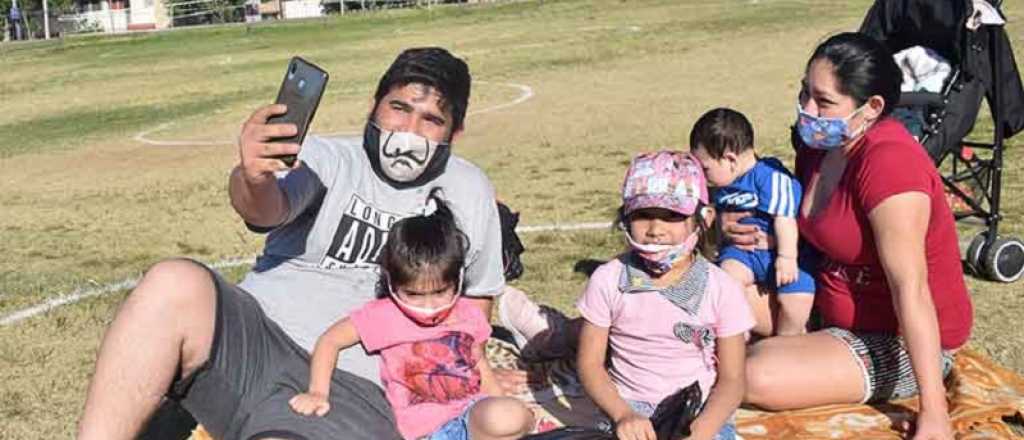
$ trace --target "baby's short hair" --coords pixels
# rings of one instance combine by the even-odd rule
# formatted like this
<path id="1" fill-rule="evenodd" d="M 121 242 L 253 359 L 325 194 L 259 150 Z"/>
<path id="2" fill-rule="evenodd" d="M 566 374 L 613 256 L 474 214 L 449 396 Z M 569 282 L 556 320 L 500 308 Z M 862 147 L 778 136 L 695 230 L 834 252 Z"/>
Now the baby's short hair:
<path id="1" fill-rule="evenodd" d="M 690 133 L 690 148 L 695 149 L 699 147 L 704 149 L 708 155 L 715 159 L 721 159 L 727 152 L 740 153 L 753 148 L 754 142 L 753 128 L 745 116 L 737 111 L 727 108 L 715 108 L 702 115 L 694 125 Z"/>

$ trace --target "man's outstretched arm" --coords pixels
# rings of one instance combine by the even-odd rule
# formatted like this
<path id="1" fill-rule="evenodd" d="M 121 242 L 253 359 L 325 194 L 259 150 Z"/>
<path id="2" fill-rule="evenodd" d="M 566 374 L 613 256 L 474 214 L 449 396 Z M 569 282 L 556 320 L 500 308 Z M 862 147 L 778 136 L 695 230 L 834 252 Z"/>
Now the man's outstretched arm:
<path id="1" fill-rule="evenodd" d="M 251 225 L 263 227 L 275 227 L 285 220 L 288 212 L 288 202 L 285 193 L 277 184 L 275 172 L 289 169 L 283 162 L 273 156 L 292 154 L 297 154 L 300 146 L 296 144 L 269 142 L 274 138 L 290 136 L 295 134 L 296 128 L 293 124 L 267 124 L 267 120 L 272 116 L 282 114 L 286 111 L 286 106 L 278 104 L 263 107 L 254 112 L 243 125 L 239 140 L 239 163 L 232 172 L 229 181 L 229 193 L 232 206 L 245 221 Z M 299 161 L 292 166 L 299 167 Z"/>

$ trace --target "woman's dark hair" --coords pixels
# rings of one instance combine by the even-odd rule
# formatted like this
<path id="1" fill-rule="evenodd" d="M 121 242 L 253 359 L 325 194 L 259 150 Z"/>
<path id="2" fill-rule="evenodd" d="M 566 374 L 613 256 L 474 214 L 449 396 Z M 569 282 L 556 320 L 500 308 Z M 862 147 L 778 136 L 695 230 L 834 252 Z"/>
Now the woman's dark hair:
<path id="1" fill-rule="evenodd" d="M 430 193 L 425 206 L 437 206 L 433 213 L 404 218 L 393 225 L 383 248 L 380 261 L 381 268 L 395 288 L 412 282 L 425 271 L 431 271 L 439 274 L 445 283 L 458 283 L 469 246 L 469 239 L 459 228 L 453 213 L 441 196 L 441 188 L 433 188 Z"/>
<path id="2" fill-rule="evenodd" d="M 753 128 L 748 120 L 743 114 L 728 108 L 715 108 L 702 115 L 695 123 L 690 133 L 690 149 L 701 147 L 714 159 L 721 159 L 727 152 L 740 153 L 753 148 L 754 140 Z"/>
<path id="3" fill-rule="evenodd" d="M 900 99 L 900 89 L 902 81 L 902 72 L 894 60 L 891 52 L 883 43 L 865 34 L 848 32 L 832 36 L 818 46 L 807 63 L 807 69 L 815 61 L 821 59 L 827 60 L 833 65 L 840 92 L 853 98 L 858 106 L 863 105 L 871 96 L 880 95 L 886 103 L 881 115 L 888 115 Z"/>
<path id="4" fill-rule="evenodd" d="M 375 106 L 380 104 L 381 99 L 394 88 L 414 83 L 431 87 L 440 92 L 442 109 L 449 110 L 453 119 L 453 132 L 462 129 L 468 105 L 471 83 L 471 78 L 467 64 L 443 48 L 435 47 L 406 49 L 398 56 L 381 78 L 374 96 Z"/>
<path id="5" fill-rule="evenodd" d="M 694 215 L 697 226 L 698 240 L 694 252 L 699 253 L 707 259 L 713 261 L 717 261 L 717 248 L 718 238 L 715 225 L 706 225 L 702 213 L 706 206 L 702 203 L 698 202 Z M 616 212 L 616 217 L 612 224 L 613 230 L 621 230 L 629 234 L 628 216 L 625 213 L 625 206 L 620 206 Z M 717 223 L 717 215 L 713 222 Z"/>

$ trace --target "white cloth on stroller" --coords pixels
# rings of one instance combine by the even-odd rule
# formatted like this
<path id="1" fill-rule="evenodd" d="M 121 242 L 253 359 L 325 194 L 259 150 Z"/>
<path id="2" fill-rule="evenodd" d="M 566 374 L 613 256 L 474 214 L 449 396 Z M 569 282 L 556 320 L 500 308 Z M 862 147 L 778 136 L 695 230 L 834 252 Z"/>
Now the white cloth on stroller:
<path id="1" fill-rule="evenodd" d="M 966 21 L 966 27 L 972 31 L 976 30 L 982 25 L 1005 25 L 1005 20 L 997 9 L 988 2 L 984 0 L 972 0 L 973 11 Z"/>
<path id="2" fill-rule="evenodd" d="M 918 92 L 923 91 L 935 93 L 941 93 L 946 80 L 953 69 L 946 59 L 933 50 L 920 46 L 914 46 L 895 53 L 894 58 L 903 73 L 902 92 Z"/>

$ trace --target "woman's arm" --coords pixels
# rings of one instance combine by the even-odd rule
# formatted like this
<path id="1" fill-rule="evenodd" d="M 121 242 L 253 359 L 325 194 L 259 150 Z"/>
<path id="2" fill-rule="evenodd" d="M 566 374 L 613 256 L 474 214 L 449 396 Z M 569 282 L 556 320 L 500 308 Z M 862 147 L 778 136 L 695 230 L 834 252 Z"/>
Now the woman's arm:
<path id="1" fill-rule="evenodd" d="M 872 228 L 880 262 L 884 270 L 892 295 L 901 333 L 906 342 L 915 376 L 920 390 L 921 411 L 918 421 L 918 432 L 915 438 L 952 438 L 951 430 L 940 362 L 940 340 L 936 311 L 929 288 L 925 240 L 931 212 L 929 196 L 920 192 L 906 192 L 893 195 L 885 199 L 869 212 L 868 217 Z"/>
<path id="2" fill-rule="evenodd" d="M 704 408 L 691 425 L 691 434 L 690 439 L 713 439 L 736 410 L 741 402 L 745 391 L 745 350 L 746 342 L 743 334 L 716 339 L 716 351 L 718 359 L 717 374 L 717 382 L 711 390 Z"/>
<path id="3" fill-rule="evenodd" d="M 581 331 L 577 359 L 577 367 L 579 376 L 585 391 L 598 407 L 602 410 L 615 422 L 617 437 L 624 440 L 631 439 L 656 440 L 653 426 L 648 418 L 636 414 L 618 393 L 608 374 L 605 365 L 609 333 L 609 329 L 597 326 L 584 320 Z"/>

